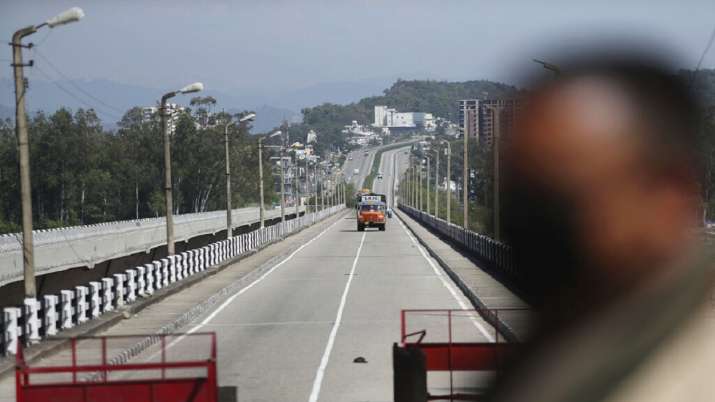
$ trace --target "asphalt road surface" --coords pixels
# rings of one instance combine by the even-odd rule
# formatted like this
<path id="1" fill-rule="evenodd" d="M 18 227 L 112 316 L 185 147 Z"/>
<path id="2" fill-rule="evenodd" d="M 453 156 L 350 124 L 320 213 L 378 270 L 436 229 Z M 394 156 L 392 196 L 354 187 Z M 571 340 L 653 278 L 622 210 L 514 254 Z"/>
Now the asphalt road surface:
<path id="1" fill-rule="evenodd" d="M 358 189 L 361 187 L 364 180 L 369 173 L 372 165 L 374 156 L 376 152 L 375 147 L 370 149 L 360 149 L 349 152 L 347 159 L 344 164 L 343 172 L 347 181 L 351 183 Z M 354 173 L 355 169 L 358 169 L 358 174 Z"/>
<path id="2" fill-rule="evenodd" d="M 392 401 L 392 372 L 391 345 L 399 339 L 401 309 L 469 308 L 468 303 L 437 265 L 422 249 L 397 219 L 390 220 L 387 231 L 357 232 L 353 213 L 349 213 L 283 261 L 249 289 L 198 320 L 187 329 L 194 331 L 217 331 L 219 342 L 219 381 L 222 386 L 237 385 L 239 401 Z M 404 166 L 401 159 L 394 157 L 405 149 L 383 153 L 384 179 L 375 186 L 376 191 L 392 184 L 393 165 Z M 487 323 L 470 321 L 461 331 L 474 340 L 491 340 Z M 191 343 L 182 341 L 172 347 L 191 349 Z M 353 363 L 356 357 L 363 357 L 368 363 Z M 440 326 L 444 323 L 424 322 L 425 326 Z M 440 377 L 431 382 L 439 387 Z"/>
<path id="3" fill-rule="evenodd" d="M 470 304 L 397 218 L 389 219 L 385 233 L 370 228 L 365 232 L 357 232 L 354 211 L 349 210 L 332 224 L 326 224 L 291 253 L 278 256 L 260 276 L 182 328 L 182 332 L 216 331 L 218 339 L 218 364 L 219 386 L 236 386 L 239 401 L 393 401 L 391 344 L 400 340 L 400 313 L 402 309 L 468 309 Z M 405 168 L 404 148 L 385 152 L 382 159 L 383 179 L 375 184 L 375 190 L 392 193 L 394 174 Z M 479 319 L 471 318 L 455 323 L 454 334 L 459 340 L 492 341 L 493 329 Z M 427 329 L 428 340 L 445 341 L 447 329 L 445 315 L 430 314 L 414 318 L 409 329 Z M 190 338 L 176 338 L 169 345 L 168 356 L 193 356 L 200 352 L 196 343 Z M 445 373 L 427 378 L 432 390 L 443 393 L 449 383 Z M 149 348 L 134 359 L 138 361 L 157 360 L 159 355 L 156 348 Z M 455 378 L 460 387 L 474 387 L 475 378 Z M 365 363 L 353 362 L 358 357 L 364 358 Z"/>

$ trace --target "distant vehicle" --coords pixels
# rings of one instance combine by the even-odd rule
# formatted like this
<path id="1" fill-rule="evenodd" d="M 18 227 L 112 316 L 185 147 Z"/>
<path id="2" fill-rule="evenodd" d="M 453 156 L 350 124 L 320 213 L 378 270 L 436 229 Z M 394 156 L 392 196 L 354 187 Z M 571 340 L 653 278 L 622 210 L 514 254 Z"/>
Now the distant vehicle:
<path id="1" fill-rule="evenodd" d="M 380 173 L 379 172 L 377 178 L 379 179 L 383 179 L 383 175 Z"/>
<path id="2" fill-rule="evenodd" d="M 359 174 L 359 169 L 357 168 L 355 168 L 353 172 L 354 176 L 355 175 Z"/>
<path id="3" fill-rule="evenodd" d="M 353 157 L 351 156 L 347 158 L 349 159 L 347 160 L 353 160 Z"/>
<path id="4" fill-rule="evenodd" d="M 376 227 L 381 231 L 385 231 L 386 227 L 385 212 L 387 208 L 386 205 L 386 196 L 383 194 L 379 194 L 363 191 L 362 191 L 357 194 L 358 202 L 356 206 L 357 220 L 357 231 L 364 231 L 366 227 Z"/>
<path id="5" fill-rule="evenodd" d="M 369 152 L 367 150 L 364 154 L 364 156 L 369 156 Z"/>
<path id="6" fill-rule="evenodd" d="M 393 212 L 391 208 L 387 208 L 386 213 L 388 218 L 392 218 L 393 214 Z"/>

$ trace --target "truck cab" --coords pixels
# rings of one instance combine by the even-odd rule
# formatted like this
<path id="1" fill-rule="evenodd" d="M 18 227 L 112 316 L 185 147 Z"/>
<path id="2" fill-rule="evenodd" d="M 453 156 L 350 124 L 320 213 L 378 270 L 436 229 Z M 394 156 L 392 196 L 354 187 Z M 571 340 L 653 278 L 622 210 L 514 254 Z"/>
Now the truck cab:
<path id="1" fill-rule="evenodd" d="M 386 198 L 384 195 L 380 194 L 369 193 L 360 195 L 356 210 L 357 216 L 357 231 L 363 231 L 368 227 L 376 227 L 381 231 L 385 231 L 386 227 Z"/>

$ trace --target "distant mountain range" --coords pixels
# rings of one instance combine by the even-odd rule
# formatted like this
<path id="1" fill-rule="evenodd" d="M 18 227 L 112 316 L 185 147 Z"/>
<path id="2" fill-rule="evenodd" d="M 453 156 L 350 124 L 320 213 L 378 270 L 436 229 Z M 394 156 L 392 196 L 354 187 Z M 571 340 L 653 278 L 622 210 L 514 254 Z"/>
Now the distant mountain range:
<path id="1" fill-rule="evenodd" d="M 301 109 L 325 103 L 346 104 L 367 96 L 378 95 L 392 83 L 392 78 L 385 77 L 371 80 L 348 82 L 335 82 L 321 83 L 290 91 L 267 93 L 259 93 L 255 90 L 237 94 L 222 90 L 207 89 L 201 96 L 212 96 L 218 100 L 216 108 L 234 112 L 250 109 L 258 114 L 254 125 L 254 132 L 264 132 L 280 125 L 283 120 L 301 122 Z M 30 85 L 27 97 L 27 107 L 30 112 L 42 111 L 50 113 L 62 107 L 74 109 L 91 107 L 97 112 L 106 128 L 112 129 L 116 128 L 116 123 L 127 110 L 135 106 L 153 106 L 161 96 L 163 91 L 156 89 L 120 83 L 108 80 L 66 80 L 52 81 L 32 80 Z M 12 118 L 15 110 L 11 107 L 14 97 L 12 80 L 3 77 L 0 81 L 0 118 Z M 177 99 L 177 103 L 188 104 L 189 99 Z"/>

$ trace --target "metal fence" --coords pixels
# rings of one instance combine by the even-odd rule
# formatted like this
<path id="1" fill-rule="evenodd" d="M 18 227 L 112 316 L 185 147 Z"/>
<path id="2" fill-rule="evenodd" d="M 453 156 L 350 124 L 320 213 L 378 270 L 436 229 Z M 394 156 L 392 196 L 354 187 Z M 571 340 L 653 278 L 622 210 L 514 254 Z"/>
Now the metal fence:
<path id="1" fill-rule="evenodd" d="M 417 221 L 439 234 L 446 237 L 460 246 L 474 254 L 477 258 L 489 264 L 494 268 L 510 276 L 515 277 L 519 274 L 516 266 L 515 266 L 511 247 L 504 243 L 492 239 L 487 236 L 468 230 L 439 218 L 403 204 L 399 204 L 399 209 Z"/>

